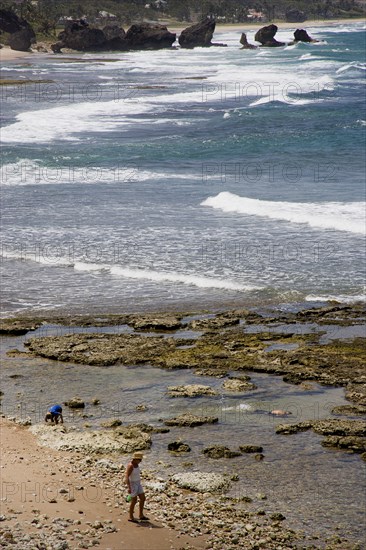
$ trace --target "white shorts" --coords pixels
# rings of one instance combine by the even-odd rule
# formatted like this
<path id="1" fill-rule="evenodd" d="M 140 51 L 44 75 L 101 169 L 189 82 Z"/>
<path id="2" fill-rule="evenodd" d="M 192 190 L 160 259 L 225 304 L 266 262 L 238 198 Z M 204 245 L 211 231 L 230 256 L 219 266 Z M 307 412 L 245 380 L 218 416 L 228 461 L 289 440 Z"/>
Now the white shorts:
<path id="1" fill-rule="evenodd" d="M 135 497 L 144 493 L 144 491 L 140 481 L 130 481 L 131 493 L 131 497 Z"/>

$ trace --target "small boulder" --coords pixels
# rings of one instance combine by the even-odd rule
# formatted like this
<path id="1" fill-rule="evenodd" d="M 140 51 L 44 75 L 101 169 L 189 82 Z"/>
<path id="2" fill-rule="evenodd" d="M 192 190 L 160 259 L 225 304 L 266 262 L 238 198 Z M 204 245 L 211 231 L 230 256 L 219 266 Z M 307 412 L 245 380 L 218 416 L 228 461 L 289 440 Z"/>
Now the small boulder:
<path id="1" fill-rule="evenodd" d="M 212 493 L 227 488 L 230 484 L 229 480 L 221 474 L 201 472 L 191 472 L 189 473 L 178 473 L 172 476 L 172 481 L 176 483 L 179 487 L 203 493 Z"/>
<path id="2" fill-rule="evenodd" d="M 270 519 L 274 521 L 282 521 L 286 519 L 286 517 L 282 514 L 277 512 L 270 515 Z"/>
<path id="3" fill-rule="evenodd" d="M 139 412 L 143 412 L 147 410 L 148 410 L 148 409 L 147 405 L 143 404 L 138 404 L 140 405 L 136 405 L 135 410 Z"/>
<path id="4" fill-rule="evenodd" d="M 231 458 L 239 456 L 241 456 L 241 452 L 235 451 L 231 451 L 228 447 L 219 445 L 214 445 L 204 449 L 202 452 L 206 457 L 215 459 L 224 458 Z"/>
<path id="5" fill-rule="evenodd" d="M 80 408 L 85 408 L 85 402 L 79 397 L 74 397 L 68 401 L 64 402 L 64 405 L 68 406 L 70 408 L 75 408 L 73 409 Z"/>
<path id="6" fill-rule="evenodd" d="M 263 447 L 262 446 L 254 445 L 240 445 L 239 448 L 242 453 L 260 453 L 263 451 Z"/>
<path id="7" fill-rule="evenodd" d="M 174 452 L 178 453 L 185 452 L 190 452 L 191 450 L 190 446 L 187 444 L 180 441 L 174 441 L 168 444 L 168 450 Z"/>

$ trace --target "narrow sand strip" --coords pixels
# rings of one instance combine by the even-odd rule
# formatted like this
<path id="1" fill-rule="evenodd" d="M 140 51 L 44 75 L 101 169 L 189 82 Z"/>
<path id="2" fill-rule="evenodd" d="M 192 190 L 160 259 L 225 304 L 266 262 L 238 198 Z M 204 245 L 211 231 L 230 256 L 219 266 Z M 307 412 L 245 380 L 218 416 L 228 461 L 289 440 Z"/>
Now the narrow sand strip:
<path id="1" fill-rule="evenodd" d="M 27 57 L 34 54 L 32 53 L 34 52 L 26 52 L 13 50 L 9 47 L 4 47 L 0 49 L 0 60 L 1 62 L 5 61 L 9 61 L 20 58 Z"/>

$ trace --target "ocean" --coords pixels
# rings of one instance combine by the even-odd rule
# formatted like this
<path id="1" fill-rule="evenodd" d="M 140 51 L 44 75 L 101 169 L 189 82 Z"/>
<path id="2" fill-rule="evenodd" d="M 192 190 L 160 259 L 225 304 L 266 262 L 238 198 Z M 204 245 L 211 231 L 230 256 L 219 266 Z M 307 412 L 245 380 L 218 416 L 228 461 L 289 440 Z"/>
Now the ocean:
<path id="1" fill-rule="evenodd" d="M 240 50 L 240 32 L 215 33 L 214 41 L 226 43 L 227 47 L 93 54 L 34 55 L 2 64 L 2 78 L 33 80 L 27 85 L 1 88 L 2 100 L 1 127 L 2 150 L 1 185 L 2 207 L 2 316 L 44 311 L 73 312 L 222 309 L 242 305 L 320 304 L 332 299 L 351 303 L 365 298 L 365 101 L 364 74 L 365 24 L 352 22 L 342 25 L 326 24 L 306 30 L 320 42 L 270 49 Z M 281 29 L 275 37 L 290 42 L 294 30 Z M 254 41 L 254 30 L 248 32 L 249 43 Z"/>
<path id="2" fill-rule="evenodd" d="M 215 32 L 214 41 L 226 43 L 227 47 L 187 50 L 92 54 L 35 55 L 2 64 L 2 78 L 32 80 L 26 86 L 0 87 L 2 156 L 1 179 L 2 245 L 1 249 L 2 317 L 47 312 L 68 313 L 215 310 L 242 306 L 288 308 L 322 304 L 328 301 L 353 302 L 364 299 L 365 271 L 365 104 L 364 81 L 365 24 L 352 22 L 342 25 L 326 24 L 306 30 L 320 42 L 273 49 L 240 50 L 240 31 Z M 240 481 L 232 487 L 234 496 L 267 494 L 266 510 L 285 513 L 292 527 L 320 537 L 341 534 L 361 543 L 364 535 L 363 508 L 364 495 L 359 456 L 323 448 L 313 431 L 287 437 L 274 434 L 275 419 L 262 412 L 280 408 L 292 411 L 290 423 L 329 417 L 334 406 L 347 404 L 343 388 L 311 384 L 310 388 L 284 383 L 281 377 L 251 372 L 251 379 L 259 388 L 242 396 L 223 392 L 221 379 L 201 376 L 187 369 L 163 370 L 147 365 L 135 367 L 117 365 L 106 368 L 62 363 L 36 357 L 6 356 L 9 349 L 20 348 L 29 337 L 87 331 L 124 332 L 130 327 L 63 327 L 47 324 L 26 336 L 2 337 L 2 412 L 41 422 L 48 407 L 79 394 L 85 401 L 88 425 L 99 430 L 101 422 L 112 417 L 158 425 L 164 419 L 186 411 L 186 400 L 170 399 L 165 392 L 170 384 L 207 383 L 219 391 L 217 398 L 200 398 L 189 404 L 191 412 L 217 415 L 220 423 L 186 433 L 184 428 L 156 436 L 144 462 L 153 469 L 168 462 L 171 469 L 157 472 L 163 476 L 184 469 L 185 458 L 170 458 L 166 445 L 175 436 L 189 439 L 195 467 L 201 468 L 203 446 L 219 443 L 233 447 L 235 442 L 264 444 L 265 461 L 254 461 L 250 455 L 227 461 L 204 460 L 209 471 L 240 472 Z M 358 328 L 322 327 L 330 338 L 346 338 Z M 82 429 L 86 417 L 65 409 L 65 422 Z M 290 42 L 294 30 L 281 29 L 275 37 Z M 89 404 L 93 396 L 101 399 L 98 408 Z M 136 412 L 137 404 L 146 404 L 146 412 Z M 248 33 L 249 42 L 254 42 L 254 29 Z"/>

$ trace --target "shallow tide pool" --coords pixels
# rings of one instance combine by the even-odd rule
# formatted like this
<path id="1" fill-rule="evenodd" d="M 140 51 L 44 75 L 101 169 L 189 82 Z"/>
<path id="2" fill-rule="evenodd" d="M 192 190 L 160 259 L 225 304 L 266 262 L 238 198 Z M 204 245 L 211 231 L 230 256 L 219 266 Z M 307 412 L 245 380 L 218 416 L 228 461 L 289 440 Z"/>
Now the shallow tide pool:
<path id="1" fill-rule="evenodd" d="M 322 437 L 310 431 L 287 436 L 275 434 L 275 426 L 281 423 L 295 423 L 311 419 L 336 418 L 330 411 L 336 406 L 347 404 L 343 388 L 328 387 L 307 382 L 299 386 L 284 383 L 281 377 L 258 373 L 248 373 L 257 389 L 246 393 L 234 394 L 222 389 L 223 379 L 196 375 L 188 369 L 165 370 L 147 366 L 131 367 L 120 365 L 101 367 L 70 364 L 38 358 L 8 357 L 4 353 L 11 348 L 22 348 L 25 336 L 17 338 L 2 338 L 3 365 L 1 382 L 3 414 L 31 417 L 33 423 L 42 422 L 47 408 L 54 403 L 63 403 L 73 396 L 80 396 L 86 403 L 85 409 L 75 411 L 64 407 L 64 423 L 83 429 L 86 424 L 91 428 L 100 429 L 102 420 L 118 418 L 124 423 L 146 423 L 163 427 L 163 421 L 185 412 L 217 416 L 219 420 L 218 424 L 189 428 L 172 427 L 168 434 L 152 434 L 153 446 L 145 453 L 144 466 L 165 477 L 179 471 L 194 470 L 223 472 L 239 475 L 239 481 L 233 483 L 229 494 L 238 497 L 247 496 L 253 499 L 253 504 L 242 503 L 238 505 L 283 513 L 294 528 L 329 536 L 337 532 L 354 540 L 362 540 L 363 532 L 365 497 L 363 486 L 365 465 L 358 456 L 321 447 Z M 236 451 L 241 444 L 262 445 L 264 460 L 256 460 L 254 454 L 247 454 L 231 459 L 207 459 L 202 453 L 204 448 L 214 444 L 225 445 Z M 170 398 L 167 394 L 168 385 L 207 384 L 217 390 L 218 396 L 193 398 Z M 182 456 L 173 455 L 166 450 L 168 443 L 178 439 L 189 444 L 192 451 Z M 274 417 L 267 413 L 274 409 L 284 409 L 292 413 L 285 418 Z M 147 411 L 136 411 L 136 406 L 146 404 Z M 92 398 L 100 399 L 100 405 L 91 405 Z M 128 457 L 119 455 L 118 460 L 125 464 Z M 266 495 L 265 504 L 259 495 Z M 50 327 L 48 333 L 56 329 Z"/>

